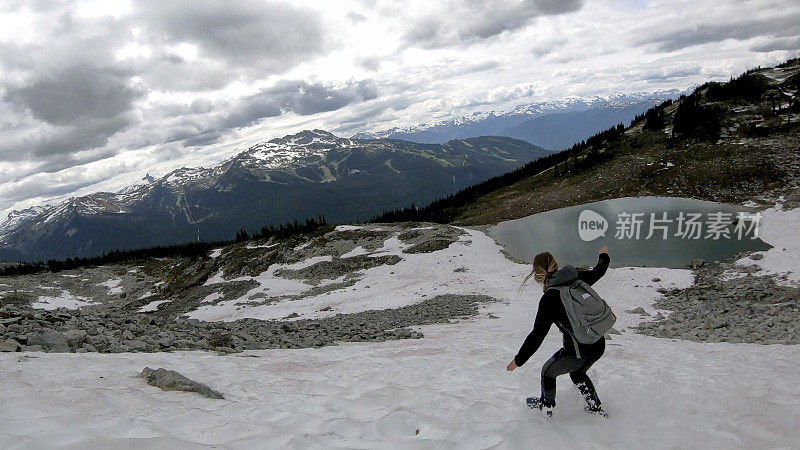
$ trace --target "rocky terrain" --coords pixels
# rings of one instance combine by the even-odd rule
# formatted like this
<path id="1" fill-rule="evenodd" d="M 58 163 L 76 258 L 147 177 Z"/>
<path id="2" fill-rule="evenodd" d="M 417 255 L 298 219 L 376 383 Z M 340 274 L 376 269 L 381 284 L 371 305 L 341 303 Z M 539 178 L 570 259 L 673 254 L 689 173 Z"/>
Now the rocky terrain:
<path id="1" fill-rule="evenodd" d="M 671 311 L 666 316 L 659 311 L 653 318 L 643 307 L 636 312 L 651 320 L 643 322 L 637 328 L 639 332 L 663 338 L 673 338 L 707 342 L 755 343 L 770 344 L 800 344 L 800 287 L 790 286 L 786 284 L 786 275 L 759 275 L 760 269 L 757 265 L 743 265 L 735 263 L 736 258 L 719 262 L 694 261 L 695 284 L 685 289 L 666 290 L 653 306 L 655 309 Z M 761 253 L 752 253 L 748 257 L 755 262 L 763 257 Z"/>
<path id="2" fill-rule="evenodd" d="M 422 337 L 421 333 L 410 328 L 419 325 L 448 322 L 478 314 L 478 305 L 496 300 L 485 295 L 449 294 L 434 296 L 400 308 L 370 310 L 341 314 L 329 307 L 319 311 L 328 317 L 305 319 L 294 312 L 278 320 L 243 319 L 228 321 L 203 321 L 189 317 L 194 310 L 231 302 L 238 309 L 289 301 L 302 302 L 305 298 L 348 289 L 363 278 L 365 269 L 397 265 L 405 257 L 444 250 L 465 235 L 455 227 L 427 224 L 395 224 L 358 227 L 345 226 L 313 235 L 280 241 L 244 242 L 213 251 L 203 258 L 166 258 L 75 270 L 67 272 L 1 278 L 0 286 L 0 351 L 92 352 L 147 352 L 200 349 L 228 353 L 250 349 L 318 347 L 348 341 L 379 341 Z M 276 283 L 302 283 L 297 291 L 274 293 Z M 384 250 L 387 242 L 396 242 L 402 249 L 398 254 Z M 453 272 L 465 270 L 454 265 Z"/>

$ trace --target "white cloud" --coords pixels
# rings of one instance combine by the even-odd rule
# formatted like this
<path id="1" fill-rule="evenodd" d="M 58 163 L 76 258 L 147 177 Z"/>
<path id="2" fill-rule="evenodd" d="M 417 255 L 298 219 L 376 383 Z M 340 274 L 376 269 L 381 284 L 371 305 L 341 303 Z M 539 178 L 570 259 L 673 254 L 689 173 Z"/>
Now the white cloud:
<path id="1" fill-rule="evenodd" d="M 324 128 L 345 134 L 405 125 L 570 96 L 685 88 L 712 79 L 724 79 L 757 65 L 767 65 L 798 55 L 800 4 L 793 0 L 641 2 L 502 0 L 498 2 L 471 0 L 432 2 L 425 0 L 363 2 L 358 0 L 285 2 L 252 0 L 224 3 L 140 0 L 50 2 L 14 0 L 0 7 L 0 211 L 66 195 L 118 188 L 140 179 L 146 171 L 161 175 L 176 167 L 216 163 L 249 144 L 305 128 Z"/>

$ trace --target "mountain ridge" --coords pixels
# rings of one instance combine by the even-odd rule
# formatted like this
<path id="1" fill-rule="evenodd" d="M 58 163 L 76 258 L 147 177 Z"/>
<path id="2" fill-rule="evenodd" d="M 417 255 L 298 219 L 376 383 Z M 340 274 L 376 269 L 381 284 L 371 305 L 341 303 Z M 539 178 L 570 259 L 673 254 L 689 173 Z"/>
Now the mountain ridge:
<path id="1" fill-rule="evenodd" d="M 342 138 L 323 130 L 305 130 L 298 133 L 258 143 L 211 167 L 181 167 L 149 183 L 132 185 L 114 192 L 98 192 L 68 199 L 58 204 L 13 212 L 0 227 L 0 259 L 46 259 L 97 255 L 112 250 L 182 243 L 198 239 L 209 240 L 228 240 L 240 228 L 253 229 L 321 215 L 335 222 L 365 220 L 387 209 L 428 202 L 551 153 L 528 143 L 508 138 L 482 137 L 453 141 L 443 144 L 419 144 L 395 139 L 365 140 Z"/>
<path id="2" fill-rule="evenodd" d="M 584 97 L 572 96 L 549 102 L 542 102 L 518 106 L 510 110 L 476 112 L 471 115 L 455 117 L 448 119 L 438 119 L 405 127 L 396 127 L 381 131 L 363 132 L 355 134 L 352 138 L 397 138 L 422 143 L 439 143 L 454 139 L 460 139 L 482 135 L 504 136 L 524 140 L 538 146 L 554 150 L 565 148 L 611 126 L 621 122 L 628 122 L 651 107 L 667 99 L 675 99 L 685 91 L 673 90 L 631 94 L 615 93 L 606 96 Z M 531 133 L 520 133 L 512 128 L 521 126 L 526 122 L 551 115 L 557 117 L 567 118 L 559 115 L 570 113 L 576 114 L 585 113 L 600 117 L 604 111 L 613 113 L 595 120 L 590 125 L 554 140 L 548 136 L 552 130 L 539 130 L 543 136 L 536 136 Z M 617 115 L 612 111 L 626 109 L 630 110 Z M 563 123 L 569 124 L 570 118 Z"/>

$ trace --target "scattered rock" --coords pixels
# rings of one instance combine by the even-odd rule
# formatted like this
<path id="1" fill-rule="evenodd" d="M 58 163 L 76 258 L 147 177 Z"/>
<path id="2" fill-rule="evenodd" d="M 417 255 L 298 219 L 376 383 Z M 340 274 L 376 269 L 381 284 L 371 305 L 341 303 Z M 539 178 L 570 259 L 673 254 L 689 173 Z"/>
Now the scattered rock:
<path id="1" fill-rule="evenodd" d="M 73 329 L 65 332 L 63 334 L 68 343 L 69 347 L 74 350 L 80 348 L 87 338 L 88 334 L 85 330 L 77 329 Z"/>
<path id="2" fill-rule="evenodd" d="M 760 253 L 754 253 L 749 256 L 750 259 L 758 261 L 763 259 L 764 255 Z"/>
<path id="3" fill-rule="evenodd" d="M 643 307 L 638 307 L 634 309 L 626 311 L 628 313 L 633 314 L 637 314 L 645 316 L 649 316 L 652 315 L 645 311 Z"/>
<path id="4" fill-rule="evenodd" d="M 656 277 L 657 278 L 653 278 L 652 281 L 653 282 L 660 282 L 661 280 L 660 278 Z"/>
<path id="5" fill-rule="evenodd" d="M 0 352 L 15 352 L 19 351 L 21 347 L 20 343 L 13 339 L 8 339 L 0 344 Z"/>
<path id="6" fill-rule="evenodd" d="M 408 248 L 402 251 L 405 253 L 410 254 L 425 253 L 429 253 L 445 249 L 449 247 L 455 240 L 435 239 L 432 240 L 427 240 Z"/>
<path id="7" fill-rule="evenodd" d="M 779 283 L 781 275 L 758 275 L 760 267 L 753 265 L 742 268 L 736 261 L 742 257 L 738 256 L 712 265 L 706 265 L 694 271 L 695 283 L 686 289 L 673 289 L 656 299 L 654 308 L 673 311 L 666 319 L 656 314 L 654 322 L 642 322 L 635 328 L 637 332 L 663 338 L 684 339 L 695 341 L 745 343 L 775 343 L 800 344 L 800 289 Z M 723 277 L 724 273 L 747 271 L 751 276 L 735 278 Z"/>
<path id="8" fill-rule="evenodd" d="M 700 258 L 695 258 L 689 261 L 688 267 L 691 269 L 699 269 L 705 266 L 706 265 L 706 261 Z"/>
<path id="9" fill-rule="evenodd" d="M 95 347 L 91 344 L 87 343 L 84 343 L 81 348 L 89 352 L 96 352 L 98 351 L 96 347 Z"/>
<path id="10" fill-rule="evenodd" d="M 39 334 L 35 334 L 28 337 L 27 346 L 41 346 L 46 352 L 70 352 L 70 347 L 68 341 L 62 333 L 50 331 Z"/>
<path id="11" fill-rule="evenodd" d="M 745 267 L 745 271 L 750 274 L 754 274 L 762 270 L 763 269 L 759 266 L 754 264 Z"/>
<path id="12" fill-rule="evenodd" d="M 158 387 L 165 391 L 176 390 L 190 392 L 195 392 L 212 399 L 224 399 L 223 395 L 218 392 L 213 390 L 204 384 L 193 381 L 184 376 L 178 372 L 161 368 L 154 370 L 146 366 L 142 371 L 140 376 L 145 379 L 148 384 Z"/>

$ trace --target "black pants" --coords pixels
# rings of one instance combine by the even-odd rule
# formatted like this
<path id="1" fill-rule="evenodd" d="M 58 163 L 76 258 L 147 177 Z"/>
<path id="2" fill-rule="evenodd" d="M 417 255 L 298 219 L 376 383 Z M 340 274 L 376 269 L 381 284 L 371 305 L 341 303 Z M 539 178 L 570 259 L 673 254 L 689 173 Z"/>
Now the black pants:
<path id="1" fill-rule="evenodd" d="M 554 407 L 556 394 L 556 377 L 568 373 L 570 377 L 586 400 L 589 407 L 595 408 L 599 407 L 600 402 L 592 382 L 585 372 L 603 355 L 605 347 L 605 339 L 602 338 L 596 343 L 581 349 L 581 357 L 579 358 L 569 353 L 563 348 L 558 351 L 543 365 L 541 378 L 542 390 L 541 402 L 543 406 Z"/>

